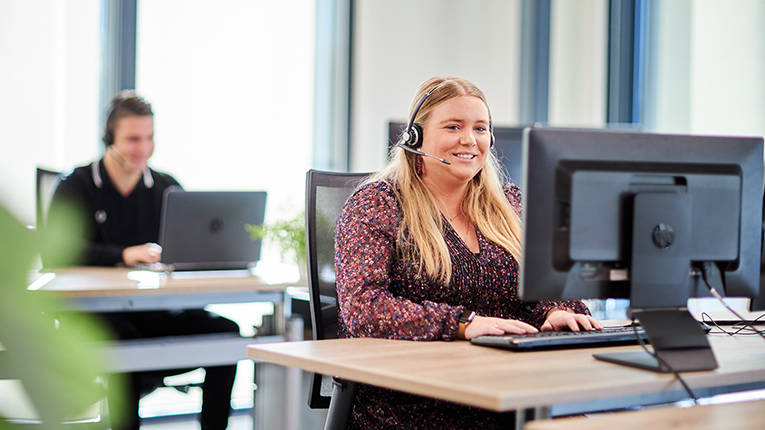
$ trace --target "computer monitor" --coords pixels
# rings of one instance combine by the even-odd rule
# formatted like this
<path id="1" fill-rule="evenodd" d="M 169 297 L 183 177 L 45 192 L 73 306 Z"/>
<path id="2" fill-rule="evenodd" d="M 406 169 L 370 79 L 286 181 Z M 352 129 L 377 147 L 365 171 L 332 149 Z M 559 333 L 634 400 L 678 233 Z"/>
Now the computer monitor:
<path id="1" fill-rule="evenodd" d="M 523 149 L 522 151 L 523 133 L 524 128 L 520 127 L 504 127 L 498 126 L 493 128 L 495 139 L 495 144 L 493 149 L 495 150 L 500 164 L 504 167 L 506 176 L 523 190 L 522 159 Z"/>
<path id="2" fill-rule="evenodd" d="M 765 310 L 765 211 L 763 212 L 762 237 L 762 245 L 761 250 L 762 252 L 760 264 L 760 292 L 758 297 L 750 301 L 749 308 L 750 311 L 761 311 Z M 765 207 L 765 193 L 763 196 L 763 204 Z"/>
<path id="3" fill-rule="evenodd" d="M 641 323 L 659 359 L 639 353 L 622 363 L 662 371 L 675 370 L 682 371 L 715 369 L 717 365 L 703 332 L 687 310 L 687 298 L 710 294 L 701 274 L 723 295 L 756 297 L 759 291 L 763 177 L 763 138 L 697 136 L 556 129 L 526 129 L 523 138 L 524 203 L 523 216 L 524 232 L 519 291 L 522 300 L 630 298 L 630 315 Z M 622 362 L 620 358 L 597 356 L 608 361 Z"/>
<path id="4" fill-rule="evenodd" d="M 493 126 L 495 138 L 495 144 L 493 148 L 496 152 L 500 165 L 504 168 L 504 172 L 509 179 L 523 190 L 522 163 L 522 151 L 523 127 L 511 127 Z M 388 122 L 388 133 L 389 153 L 395 145 L 407 123 L 404 122 Z"/>

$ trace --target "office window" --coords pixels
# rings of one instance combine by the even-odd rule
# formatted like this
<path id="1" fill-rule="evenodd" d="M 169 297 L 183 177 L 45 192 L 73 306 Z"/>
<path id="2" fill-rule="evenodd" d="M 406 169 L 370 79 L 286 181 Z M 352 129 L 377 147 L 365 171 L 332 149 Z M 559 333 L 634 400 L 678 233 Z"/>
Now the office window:
<path id="1" fill-rule="evenodd" d="M 669 2 L 650 1 L 649 13 L 648 56 L 646 95 L 644 110 L 646 131 L 703 134 L 765 135 L 765 57 L 761 54 L 765 48 L 765 3 L 755 0 L 743 0 L 735 2 L 697 1 L 684 0 Z"/>
<path id="2" fill-rule="evenodd" d="M 557 127 L 603 127 L 606 121 L 608 60 L 607 56 L 608 44 L 608 3 L 603 0 L 584 2 L 571 2 L 563 0 L 553 0 L 551 4 L 550 31 L 549 102 L 548 124 Z"/>
<path id="3" fill-rule="evenodd" d="M 136 89 L 152 103 L 155 111 L 155 152 L 152 161 L 153 168 L 173 174 L 187 190 L 263 190 L 268 192 L 266 220 L 271 221 L 290 216 L 303 207 L 306 171 L 311 167 L 313 126 L 315 8 L 312 0 L 294 0 L 274 2 L 254 2 L 247 0 L 210 1 L 155 1 L 138 2 L 137 22 Z M 263 260 L 281 258 L 274 250 L 264 249 Z"/>
<path id="4" fill-rule="evenodd" d="M 97 154 L 94 150 L 99 139 L 98 117 L 99 65 L 99 24 L 100 0 L 84 0 L 73 2 L 42 0 L 31 2 L 23 0 L 2 0 L 0 4 L 0 137 L 4 154 L 0 161 L 0 203 L 24 224 L 35 225 L 35 168 L 39 166 L 59 170 L 93 161 Z"/>

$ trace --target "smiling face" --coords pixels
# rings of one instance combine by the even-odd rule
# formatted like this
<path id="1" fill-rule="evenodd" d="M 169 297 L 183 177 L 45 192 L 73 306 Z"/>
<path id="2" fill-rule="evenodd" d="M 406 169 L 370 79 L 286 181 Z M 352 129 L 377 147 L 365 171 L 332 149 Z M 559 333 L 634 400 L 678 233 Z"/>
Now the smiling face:
<path id="1" fill-rule="evenodd" d="M 487 107 L 479 97 L 464 95 L 446 100 L 431 111 L 423 128 L 423 143 L 420 151 L 449 161 L 452 165 L 447 165 L 431 158 L 423 157 L 423 180 L 443 186 L 453 187 L 466 185 L 483 168 L 488 156 L 491 141 L 489 112 Z"/>
<path id="2" fill-rule="evenodd" d="M 153 135 L 153 116 L 128 115 L 117 120 L 114 129 L 114 141 L 112 146 L 117 152 L 123 166 L 129 165 L 131 171 L 142 171 L 146 168 L 148 160 L 153 153 L 154 146 Z"/>

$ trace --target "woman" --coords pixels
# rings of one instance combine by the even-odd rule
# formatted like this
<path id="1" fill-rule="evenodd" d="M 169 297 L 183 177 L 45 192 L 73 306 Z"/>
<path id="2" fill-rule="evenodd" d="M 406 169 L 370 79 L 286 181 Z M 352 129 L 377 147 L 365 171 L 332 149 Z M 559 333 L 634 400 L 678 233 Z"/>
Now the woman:
<path id="1" fill-rule="evenodd" d="M 512 184 L 502 184 L 496 157 L 491 151 L 493 140 L 489 110 L 483 92 L 465 79 L 433 77 L 421 85 L 412 105 L 410 126 L 420 128 L 406 131 L 404 138 L 411 138 L 409 149 L 416 149 L 420 152 L 395 148 L 387 167 L 358 189 L 347 202 L 338 222 L 335 234 L 340 337 L 374 337 L 415 340 L 443 340 L 468 339 L 478 336 L 566 329 L 599 329 L 603 326 L 590 316 L 585 305 L 577 301 L 527 303 L 519 300 L 517 294 L 518 264 L 521 254 L 520 189 Z M 360 386 L 353 413 L 353 428 L 506 428 L 513 423 L 514 414 L 500 414 L 369 386 Z"/>

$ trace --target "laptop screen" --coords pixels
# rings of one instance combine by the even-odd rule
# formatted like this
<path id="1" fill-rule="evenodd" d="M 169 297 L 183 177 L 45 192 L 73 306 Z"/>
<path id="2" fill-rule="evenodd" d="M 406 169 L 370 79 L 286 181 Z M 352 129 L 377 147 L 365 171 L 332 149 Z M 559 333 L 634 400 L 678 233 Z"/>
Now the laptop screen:
<path id="1" fill-rule="evenodd" d="M 162 247 L 162 256 L 161 263 L 171 270 L 222 270 L 245 269 L 254 265 L 260 259 L 261 241 L 252 239 L 246 225 L 263 225 L 267 192 L 257 191 L 185 191 L 179 189 L 167 189 L 164 196 L 159 238 L 159 243 Z"/>

